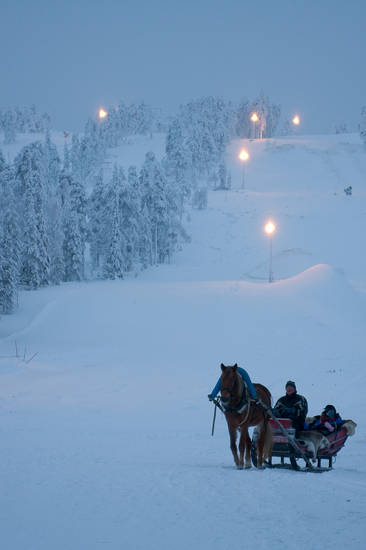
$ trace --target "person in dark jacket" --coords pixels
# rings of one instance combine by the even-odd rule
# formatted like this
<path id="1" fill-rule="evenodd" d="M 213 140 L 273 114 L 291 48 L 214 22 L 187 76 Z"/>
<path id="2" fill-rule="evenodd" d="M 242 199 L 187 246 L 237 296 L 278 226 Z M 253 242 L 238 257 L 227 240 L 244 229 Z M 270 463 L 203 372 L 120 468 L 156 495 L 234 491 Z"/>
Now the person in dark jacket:
<path id="1" fill-rule="evenodd" d="M 310 424 L 305 423 L 304 429 L 309 430 L 316 430 L 321 432 L 322 434 L 327 435 L 335 431 L 340 428 L 343 423 L 341 416 L 337 413 L 336 408 L 332 405 L 326 405 L 321 415 L 315 416 L 313 420 Z"/>
<path id="2" fill-rule="evenodd" d="M 285 386 L 286 394 L 277 401 L 273 410 L 273 414 L 277 417 L 282 418 L 288 418 L 292 420 L 292 424 L 296 431 L 303 430 L 306 416 L 308 411 L 308 407 L 307 400 L 301 395 L 297 393 L 296 384 L 292 381 L 288 381 Z"/>

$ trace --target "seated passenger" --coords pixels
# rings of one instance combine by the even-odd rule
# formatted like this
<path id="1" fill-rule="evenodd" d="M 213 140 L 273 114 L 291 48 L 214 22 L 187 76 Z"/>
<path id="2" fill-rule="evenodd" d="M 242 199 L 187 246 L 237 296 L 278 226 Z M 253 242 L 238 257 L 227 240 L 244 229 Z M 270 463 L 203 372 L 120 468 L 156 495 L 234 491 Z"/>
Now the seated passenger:
<path id="1" fill-rule="evenodd" d="M 342 425 L 343 421 L 339 414 L 337 413 L 336 408 L 332 405 L 327 405 L 321 415 L 318 415 L 313 418 L 311 423 L 306 423 L 304 427 L 307 430 L 315 430 L 319 431 L 325 435 L 331 433 L 336 430 Z"/>
<path id="2" fill-rule="evenodd" d="M 285 387 L 286 391 L 286 395 L 278 399 L 273 410 L 273 414 L 277 417 L 282 418 L 288 418 L 292 420 L 293 427 L 298 431 L 304 429 L 305 420 L 308 410 L 307 400 L 301 395 L 297 393 L 295 382 L 291 381 L 288 381 Z"/>

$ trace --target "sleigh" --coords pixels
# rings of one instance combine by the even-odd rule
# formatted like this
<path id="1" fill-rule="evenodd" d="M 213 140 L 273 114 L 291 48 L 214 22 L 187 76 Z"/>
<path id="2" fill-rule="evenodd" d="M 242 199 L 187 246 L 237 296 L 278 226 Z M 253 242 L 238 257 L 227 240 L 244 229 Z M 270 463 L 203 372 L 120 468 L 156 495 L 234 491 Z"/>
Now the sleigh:
<path id="1" fill-rule="evenodd" d="M 292 468 L 297 470 L 322 472 L 332 469 L 335 458 L 344 445 L 349 435 L 353 435 L 356 424 L 352 421 L 345 421 L 343 425 L 338 430 L 327 435 L 322 434 L 316 431 L 301 431 L 295 439 L 295 430 L 292 426 L 291 420 L 279 418 L 278 419 L 270 418 L 269 425 L 272 430 L 273 440 L 272 456 L 266 462 L 266 467 L 279 468 Z M 256 444 L 257 434 L 255 429 L 253 433 L 251 452 L 252 462 L 256 467 Z M 303 459 L 305 463 L 305 467 L 301 468 L 298 463 Z M 322 466 L 322 461 L 327 463 L 326 467 Z"/>

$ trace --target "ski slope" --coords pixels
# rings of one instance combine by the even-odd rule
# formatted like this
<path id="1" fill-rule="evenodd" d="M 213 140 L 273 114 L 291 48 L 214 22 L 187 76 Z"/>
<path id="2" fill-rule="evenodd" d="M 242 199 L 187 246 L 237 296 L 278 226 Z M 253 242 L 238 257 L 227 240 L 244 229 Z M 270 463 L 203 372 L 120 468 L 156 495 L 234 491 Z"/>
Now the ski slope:
<path id="1" fill-rule="evenodd" d="M 187 212 L 185 223 L 192 240 L 177 253 L 173 264 L 156 267 L 126 281 L 74 283 L 21 294 L 18 313 L 0 319 L 0 399 L 1 412 L 0 525 L 5 550 L 183 549 L 194 548 L 226 549 L 232 547 L 298 549 L 364 549 L 366 537 L 365 401 L 366 261 L 364 251 L 366 208 L 366 155 L 357 135 L 336 135 L 233 142 L 226 153 L 234 187 L 229 192 L 209 192 L 208 210 Z M 224 418 L 217 418 L 215 438 L 210 435 L 213 410 L 206 399 L 217 378 L 221 362 L 246 366 L 253 380 L 270 388 L 274 401 L 283 394 L 286 380 L 295 379 L 299 392 L 308 398 L 310 415 L 320 413 L 325 404 L 333 402 L 343 417 L 355 420 L 359 427 L 339 455 L 333 471 L 318 475 L 288 471 L 237 471 L 234 467 Z M 106 169 L 113 163 L 130 164 L 142 162 L 147 149 L 163 155 L 163 140 L 157 135 L 152 140 L 136 139 L 110 153 Z M 273 241 L 274 283 L 268 284 L 269 243 L 262 226 L 270 217 L 278 226 Z M 243 146 L 251 153 L 242 190 L 242 167 L 236 157 Z M 353 195 L 347 198 L 342 189 L 353 186 Z M 19 358 L 13 358 L 16 341 Z"/>

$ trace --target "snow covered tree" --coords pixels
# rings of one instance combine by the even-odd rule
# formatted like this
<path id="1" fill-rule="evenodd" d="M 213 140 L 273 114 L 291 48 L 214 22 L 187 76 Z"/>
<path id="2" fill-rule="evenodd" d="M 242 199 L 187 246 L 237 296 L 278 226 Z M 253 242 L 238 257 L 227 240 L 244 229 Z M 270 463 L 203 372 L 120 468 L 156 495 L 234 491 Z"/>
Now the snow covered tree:
<path id="1" fill-rule="evenodd" d="M 59 188 L 57 188 L 52 204 L 52 210 L 50 211 L 49 230 L 50 256 L 50 282 L 56 285 L 60 284 L 65 278 L 65 271 L 63 247 L 64 238 L 63 225 L 63 219 L 61 203 L 61 197 L 59 193 Z"/>
<path id="2" fill-rule="evenodd" d="M 116 200 L 112 213 L 112 216 L 110 220 L 111 227 L 110 228 L 110 235 L 108 249 L 104 265 L 104 276 L 109 279 L 123 278 L 123 260 L 121 246 L 121 239 L 120 218 L 118 210 L 118 200 Z"/>
<path id="3" fill-rule="evenodd" d="M 42 282 L 43 264 L 38 245 L 39 243 L 34 200 L 34 195 L 30 185 L 26 189 L 25 199 L 27 206 L 25 210 L 24 223 L 26 230 L 23 234 L 22 259 L 20 274 L 20 281 L 27 289 L 36 289 L 41 286 Z"/>
<path id="4" fill-rule="evenodd" d="M 0 172 L 0 210 L 2 215 L 0 218 L 0 310 L 4 313 L 11 313 L 14 309 L 17 302 L 17 292 L 20 257 L 20 233 L 18 221 L 18 212 L 14 194 L 14 176 L 13 171 L 9 166 Z"/>
<path id="5" fill-rule="evenodd" d="M 176 243 L 177 236 L 177 232 L 179 225 L 179 208 L 177 202 L 177 197 L 175 191 L 175 187 L 170 185 L 163 168 L 162 164 L 157 161 L 153 152 L 146 153 L 145 161 L 140 172 L 140 184 L 142 196 L 142 207 L 149 222 L 150 228 L 148 232 L 151 248 L 151 263 L 162 263 L 170 259 L 171 255 Z"/>
<path id="6" fill-rule="evenodd" d="M 289 136 L 293 134 L 294 132 L 294 130 L 293 125 L 289 119 L 286 119 L 284 122 L 280 132 L 281 137 L 282 136 Z"/>
<path id="7" fill-rule="evenodd" d="M 49 283 L 49 245 L 46 227 L 46 217 L 47 195 L 45 187 L 44 156 L 43 148 L 41 143 L 35 142 L 24 148 L 15 159 L 15 165 L 18 196 L 23 196 L 23 224 L 22 231 L 24 235 L 24 250 L 22 254 L 23 264 L 21 268 L 21 281 L 28 288 L 35 288 Z M 30 265 L 33 261 L 35 265 Z"/>
<path id="8" fill-rule="evenodd" d="M 50 133 L 47 129 L 46 133 L 43 147 L 43 151 L 44 173 L 45 181 L 47 188 L 51 193 L 54 192 L 57 187 L 59 179 L 60 173 L 60 168 L 61 162 L 57 150 L 56 146 L 51 142 Z"/>
<path id="9" fill-rule="evenodd" d="M 165 207 L 164 184 L 163 177 L 154 153 L 150 152 L 146 154 L 145 160 L 140 173 L 140 184 L 142 192 L 142 207 L 147 212 L 150 225 L 151 247 L 151 264 L 155 264 L 159 262 L 158 241 L 158 226 L 162 219 Z"/>
<path id="10" fill-rule="evenodd" d="M 265 137 L 269 138 L 273 137 L 276 133 L 280 119 L 281 115 L 281 105 L 270 104 L 267 97 L 268 105 L 267 118 L 266 122 Z"/>
<path id="11" fill-rule="evenodd" d="M 12 313 L 17 303 L 17 274 L 17 265 L 14 256 L 13 243 L 7 231 L 8 220 L 6 216 L 2 225 L 0 228 L 0 311 L 7 314 Z"/>
<path id="12" fill-rule="evenodd" d="M 248 100 L 242 99 L 236 109 L 235 130 L 235 134 L 240 138 L 249 138 L 251 129 L 250 122 L 250 105 Z"/>
<path id="13" fill-rule="evenodd" d="M 140 240 L 144 222 L 141 210 L 141 197 L 139 185 L 139 180 L 137 170 L 135 166 L 130 166 L 128 170 L 127 185 L 127 193 L 126 198 L 128 202 L 122 211 L 122 229 L 126 237 L 126 252 L 127 270 L 130 271 L 137 268 L 137 267 L 140 262 Z"/>
<path id="14" fill-rule="evenodd" d="M 75 212 L 77 217 L 80 236 L 85 246 L 87 235 L 87 223 L 86 219 L 87 203 L 86 192 L 83 183 L 72 176 L 69 181 L 69 196 L 70 206 L 71 210 Z"/>
<path id="15" fill-rule="evenodd" d="M 121 221 L 120 203 L 121 191 L 121 174 L 116 164 L 114 167 L 112 179 L 108 186 L 106 196 L 106 210 L 108 221 L 106 242 L 107 242 L 105 259 L 103 268 L 104 276 L 111 279 L 119 278 L 123 278 L 123 263 Z"/>
<path id="16" fill-rule="evenodd" d="M 107 223 L 106 214 L 106 192 L 104 183 L 102 170 L 101 169 L 95 180 L 94 187 L 88 201 L 89 232 L 90 252 L 93 272 L 98 272 L 99 268 L 101 265 L 101 259 L 105 250 L 106 234 Z"/>
<path id="17" fill-rule="evenodd" d="M 64 172 L 69 173 L 71 170 L 71 166 L 70 151 L 66 143 L 64 145 L 64 149 L 63 154 L 64 152 L 63 164 L 63 168 Z"/>
<path id="18" fill-rule="evenodd" d="M 226 165 L 224 161 L 223 161 L 219 164 L 217 172 L 217 185 L 214 190 L 226 190 L 230 188 L 229 179 L 230 176 L 228 174 Z"/>
<path id="19" fill-rule="evenodd" d="M 85 273 L 85 249 L 87 234 L 86 209 L 87 204 L 84 186 L 70 174 L 66 174 L 63 170 L 60 175 L 58 195 L 63 214 L 62 229 L 64 237 L 63 248 L 63 256 L 65 279 L 66 281 L 83 280 Z"/>
<path id="20" fill-rule="evenodd" d="M 173 179 L 180 191 L 181 213 L 183 210 L 183 205 L 184 199 L 189 197 L 191 193 L 190 171 L 191 163 L 191 155 L 187 148 L 181 122 L 177 119 L 174 119 L 168 129 L 166 144 L 166 171 L 170 178 Z"/>
<path id="21" fill-rule="evenodd" d="M 4 142 L 6 145 L 14 143 L 16 139 L 16 122 L 14 112 L 9 110 L 5 114 L 3 120 Z"/>
<path id="22" fill-rule="evenodd" d="M 69 203 L 64 211 L 63 232 L 64 236 L 63 247 L 64 281 L 81 281 L 84 276 L 84 248 L 82 239 L 80 233 L 78 216 L 76 211 L 71 209 Z"/>
<path id="23" fill-rule="evenodd" d="M 271 137 L 275 134 L 280 118 L 281 112 L 281 108 L 279 105 L 271 104 L 269 99 L 262 91 L 251 105 L 250 112 L 256 112 L 259 119 L 255 126 L 256 135 L 252 136 L 259 138 L 267 138 Z"/>
<path id="24" fill-rule="evenodd" d="M 197 209 L 202 210 L 207 208 L 208 198 L 208 192 L 207 187 L 198 187 L 194 193 L 193 196 L 192 206 Z"/>
<path id="25" fill-rule="evenodd" d="M 6 165 L 6 162 L 3 154 L 0 148 L 0 172 L 3 171 Z"/>

